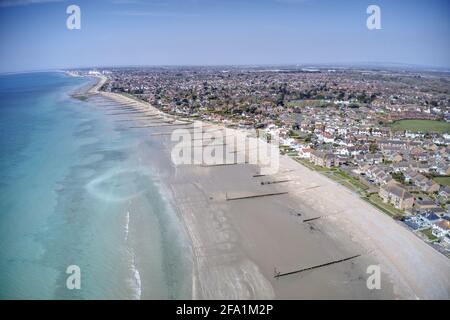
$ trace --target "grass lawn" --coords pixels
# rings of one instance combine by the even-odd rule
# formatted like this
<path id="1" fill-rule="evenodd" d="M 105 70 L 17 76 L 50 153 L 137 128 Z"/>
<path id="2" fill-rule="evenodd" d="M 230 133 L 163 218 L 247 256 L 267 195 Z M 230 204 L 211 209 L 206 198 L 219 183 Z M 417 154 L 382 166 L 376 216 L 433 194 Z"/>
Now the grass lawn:
<path id="1" fill-rule="evenodd" d="M 339 169 L 335 171 L 334 170 L 334 175 L 346 180 L 349 183 L 358 189 L 360 189 L 364 191 L 368 189 L 368 187 L 357 179 L 351 176 L 345 172 Z"/>
<path id="2" fill-rule="evenodd" d="M 370 202 L 370 203 L 385 213 L 392 217 L 405 215 L 404 214 L 404 212 L 395 208 L 391 205 L 383 202 L 381 198 L 376 194 L 374 194 L 369 197 L 364 199 Z"/>
<path id="3" fill-rule="evenodd" d="M 396 121 L 389 125 L 394 131 L 401 131 L 406 130 L 416 132 L 420 131 L 421 132 L 431 132 L 446 133 L 450 133 L 450 124 L 444 121 L 424 120 L 399 120 L 401 121 Z"/>
<path id="4" fill-rule="evenodd" d="M 340 184 L 353 191 L 360 193 L 362 199 L 368 202 L 386 214 L 392 217 L 392 218 L 404 216 L 405 214 L 403 211 L 395 208 L 392 205 L 384 203 L 381 198 L 377 194 L 373 194 L 368 197 L 365 191 L 369 189 L 365 184 L 361 183 L 358 179 L 354 178 L 343 171 L 337 168 L 327 168 L 316 166 L 306 160 L 294 157 L 295 160 L 305 166 L 311 170 L 317 171 L 324 175 L 330 179 L 339 183 Z"/>
<path id="5" fill-rule="evenodd" d="M 307 160 L 298 158 L 299 157 L 294 157 L 293 159 L 295 160 L 306 167 L 312 170 L 321 172 L 328 171 L 331 169 L 329 168 L 317 166 L 311 163 Z"/>
<path id="6" fill-rule="evenodd" d="M 349 189 L 355 192 L 361 192 L 361 189 L 356 187 L 356 186 L 349 182 L 350 181 L 345 180 L 342 180 L 338 181 L 340 184 Z"/>
<path id="7" fill-rule="evenodd" d="M 337 182 L 351 190 L 362 194 L 362 193 L 369 188 L 357 179 L 354 178 L 338 168 L 329 168 L 317 166 L 313 164 L 306 160 L 298 158 L 293 158 L 298 162 L 310 169 L 322 173 L 330 179 Z"/>
<path id="8" fill-rule="evenodd" d="M 431 241 L 435 241 L 439 239 L 432 234 L 432 229 L 430 228 L 427 229 L 421 230 L 420 232 L 427 236 L 427 238 Z"/>
<path id="9" fill-rule="evenodd" d="M 446 176 L 448 177 L 434 177 L 433 180 L 437 183 L 441 185 L 448 186 L 450 186 L 450 176 Z"/>
<path id="10" fill-rule="evenodd" d="M 340 176 L 335 174 L 337 172 L 333 172 L 329 171 L 330 172 L 324 172 L 322 173 L 330 179 L 337 182 L 342 185 L 351 190 L 355 192 L 361 192 L 361 189 L 353 184 L 348 180 L 345 179 Z"/>

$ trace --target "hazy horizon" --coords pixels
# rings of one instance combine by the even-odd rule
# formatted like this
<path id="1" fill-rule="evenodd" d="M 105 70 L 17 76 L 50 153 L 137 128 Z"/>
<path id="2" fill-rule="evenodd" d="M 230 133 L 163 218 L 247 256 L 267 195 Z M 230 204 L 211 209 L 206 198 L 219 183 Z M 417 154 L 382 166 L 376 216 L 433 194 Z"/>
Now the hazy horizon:
<path id="1" fill-rule="evenodd" d="M 444 0 L 416 1 L 358 1 L 344 0 L 339 2 L 327 0 L 262 0 L 257 3 L 249 0 L 183 0 L 150 1 L 132 0 L 70 1 L 58 0 L 2 0 L 0 4 L 0 73 L 98 67 L 267 65 L 407 65 L 425 68 L 450 69 L 448 37 L 450 33 L 450 24 L 447 18 L 450 4 Z M 381 30 L 370 30 L 365 26 L 368 15 L 365 10 L 371 3 L 381 7 Z M 81 10 L 81 30 L 69 30 L 66 26 L 67 15 L 66 8 L 72 4 L 78 5 Z"/>
<path id="2" fill-rule="evenodd" d="M 353 63 L 303 63 L 291 64 L 287 63 L 283 64 L 276 63 L 256 64 L 184 64 L 136 65 L 97 65 L 61 68 L 50 68 L 34 69 L 11 71 L 0 72 L 1 75 L 28 73 L 53 72 L 61 72 L 73 70 L 117 69 L 150 68 L 200 68 L 204 67 L 215 68 L 225 67 L 232 68 L 288 68 L 292 69 L 296 68 L 303 69 L 313 68 L 324 69 L 368 69 L 399 70 L 411 71 L 450 72 L 450 67 L 407 64 L 392 62 L 357 62 Z"/>

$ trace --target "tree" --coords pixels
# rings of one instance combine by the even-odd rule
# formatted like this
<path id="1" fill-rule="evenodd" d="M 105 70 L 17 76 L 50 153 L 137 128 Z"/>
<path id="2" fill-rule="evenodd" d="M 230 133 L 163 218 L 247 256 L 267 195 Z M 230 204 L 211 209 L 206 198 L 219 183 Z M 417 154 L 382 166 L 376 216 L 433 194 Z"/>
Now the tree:
<path id="1" fill-rule="evenodd" d="M 393 174 L 392 172 L 392 178 L 397 181 L 403 184 L 405 182 L 405 178 L 403 173 L 401 172 L 397 172 L 399 173 L 394 172 Z"/>
<path id="2" fill-rule="evenodd" d="M 369 150 L 371 154 L 372 152 L 372 154 L 376 152 L 378 149 L 377 145 L 375 143 L 371 143 L 369 146 Z"/>

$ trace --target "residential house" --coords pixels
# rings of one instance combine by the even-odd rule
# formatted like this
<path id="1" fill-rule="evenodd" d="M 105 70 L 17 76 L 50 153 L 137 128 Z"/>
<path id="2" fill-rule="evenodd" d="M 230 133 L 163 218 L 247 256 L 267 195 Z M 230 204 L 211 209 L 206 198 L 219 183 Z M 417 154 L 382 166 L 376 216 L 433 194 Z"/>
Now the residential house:
<path id="1" fill-rule="evenodd" d="M 415 208 L 419 210 L 429 209 L 437 207 L 436 206 L 436 204 L 432 199 L 428 198 L 423 199 L 419 198 L 421 199 L 416 199 L 415 204 Z"/>
<path id="2" fill-rule="evenodd" d="M 440 238 L 442 238 L 448 235 L 450 231 L 450 221 L 446 220 L 439 220 L 441 221 L 437 221 L 432 224 L 432 234 L 437 237 Z"/>
<path id="3" fill-rule="evenodd" d="M 405 179 L 405 181 L 411 181 L 411 183 L 418 187 L 421 191 L 429 193 L 435 192 L 439 191 L 440 187 L 440 185 L 428 178 L 421 174 L 409 169 L 404 173 Z"/>
<path id="4" fill-rule="evenodd" d="M 392 204 L 396 208 L 401 210 L 410 209 L 414 206 L 414 199 L 413 195 L 399 185 L 391 183 L 390 184 L 384 185 L 380 188 L 379 192 L 379 196 L 382 198 L 383 202 Z"/>
<path id="5" fill-rule="evenodd" d="M 444 188 L 443 186 L 439 192 L 439 196 L 440 196 L 446 200 L 450 199 L 450 186 L 445 186 Z"/>
<path id="6" fill-rule="evenodd" d="M 310 161 L 316 165 L 326 167 L 333 167 L 335 164 L 335 157 L 332 153 L 328 153 L 316 150 L 312 150 L 310 153 Z"/>

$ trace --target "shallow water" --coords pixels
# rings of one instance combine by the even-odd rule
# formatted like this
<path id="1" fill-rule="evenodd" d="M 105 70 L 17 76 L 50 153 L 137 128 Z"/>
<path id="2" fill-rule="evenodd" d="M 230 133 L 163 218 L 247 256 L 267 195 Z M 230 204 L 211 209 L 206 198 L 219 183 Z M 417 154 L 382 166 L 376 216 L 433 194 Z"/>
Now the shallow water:
<path id="1" fill-rule="evenodd" d="M 139 130 L 133 131 L 106 114 L 105 108 L 90 101 L 79 101 L 70 97 L 69 93 L 92 83 L 92 79 L 69 77 L 61 73 L 36 73 L 0 76 L 0 87 L 0 298 L 77 299 L 108 299 L 191 298 L 192 264 L 188 241 L 164 184 L 164 172 L 171 170 L 169 165 L 158 161 L 162 146 L 147 139 Z M 66 267 L 77 264 L 81 270 L 81 290 L 69 290 L 66 286 Z"/>

